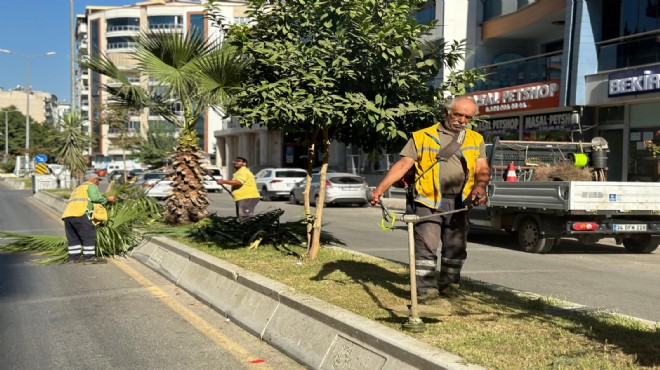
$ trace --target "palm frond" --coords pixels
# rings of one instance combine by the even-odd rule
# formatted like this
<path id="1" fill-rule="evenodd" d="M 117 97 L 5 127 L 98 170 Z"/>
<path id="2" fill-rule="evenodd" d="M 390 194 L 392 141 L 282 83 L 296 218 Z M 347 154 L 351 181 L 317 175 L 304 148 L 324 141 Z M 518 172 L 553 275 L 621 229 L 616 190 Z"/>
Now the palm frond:
<path id="1" fill-rule="evenodd" d="M 105 91 L 112 95 L 115 102 L 128 107 L 140 109 L 146 107 L 149 102 L 149 97 L 145 90 L 140 86 L 133 85 L 128 78 L 107 55 L 101 55 L 97 56 L 93 55 L 87 59 L 78 61 L 83 68 L 88 68 L 96 72 L 108 77 L 116 82 L 120 86 L 114 86 L 114 84 L 107 84 L 103 87 Z"/>
<path id="2" fill-rule="evenodd" d="M 240 89 L 242 78 L 242 74 L 245 69 L 246 63 L 245 58 L 239 53 L 238 49 L 232 46 L 221 44 L 216 47 L 209 53 L 198 59 L 195 64 L 199 79 L 200 95 L 205 97 L 209 100 L 209 105 L 219 105 L 225 108 L 233 105 L 233 98 Z"/>
<path id="3" fill-rule="evenodd" d="M 184 228 L 152 229 L 147 233 L 151 235 L 165 235 L 186 236 L 194 240 L 205 242 L 213 242 L 224 248 L 237 248 L 266 243 L 279 245 L 286 244 L 303 244 L 306 240 L 306 224 L 302 221 L 280 223 L 279 219 L 284 212 L 281 208 L 260 213 L 242 222 L 236 217 L 223 217 L 213 214 L 199 222 Z M 321 235 L 321 240 L 323 244 L 345 245 L 342 241 L 328 233 L 324 231 Z"/>
<path id="4" fill-rule="evenodd" d="M 122 255 L 135 246 L 142 240 L 142 234 L 135 229 L 147 225 L 160 217 L 160 209 L 158 203 L 152 198 L 145 196 L 141 190 L 125 185 L 116 189 L 112 189 L 112 193 L 117 195 L 118 202 L 108 205 L 109 220 L 97 226 L 97 256 L 109 256 Z M 15 252 L 28 251 L 32 253 L 52 257 L 49 259 L 41 260 L 40 263 L 62 262 L 67 259 L 67 242 L 65 237 L 22 234 L 0 231 L 10 243 L 5 245 L 0 245 L 0 251 L 9 252 Z"/>

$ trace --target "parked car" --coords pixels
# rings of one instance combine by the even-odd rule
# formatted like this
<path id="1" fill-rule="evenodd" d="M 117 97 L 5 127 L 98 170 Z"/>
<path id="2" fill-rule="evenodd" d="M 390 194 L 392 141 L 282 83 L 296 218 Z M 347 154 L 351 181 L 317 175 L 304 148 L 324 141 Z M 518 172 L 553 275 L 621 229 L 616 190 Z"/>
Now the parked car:
<path id="1" fill-rule="evenodd" d="M 130 181 L 137 179 L 137 177 L 141 175 L 144 171 L 143 169 L 131 169 L 127 174 L 127 180 Z"/>
<path id="2" fill-rule="evenodd" d="M 223 191 L 223 187 L 217 183 L 218 180 L 214 177 L 212 177 L 207 175 L 204 179 L 204 185 L 205 189 L 209 192 L 221 192 Z"/>
<path id="3" fill-rule="evenodd" d="M 371 190 L 365 180 L 360 176 L 347 173 L 326 173 L 325 190 L 326 188 L 324 204 L 356 204 L 360 206 L 368 206 L 371 198 Z M 304 199 L 303 193 L 305 188 L 306 179 L 297 183 L 291 190 L 289 194 L 289 202 L 293 204 L 303 203 Z M 311 179 L 310 200 L 312 204 L 316 204 L 318 201 L 320 186 L 320 174 L 314 174 Z"/>
<path id="4" fill-rule="evenodd" d="M 222 192 L 223 187 L 217 184 L 217 180 L 221 180 L 224 178 L 222 172 L 220 168 L 215 166 L 208 166 L 203 168 L 207 175 L 205 178 L 204 185 L 207 191 L 212 192 Z"/>
<path id="5" fill-rule="evenodd" d="M 212 176 L 215 180 L 220 180 L 224 179 L 222 172 L 220 168 L 216 166 L 204 166 L 203 169 L 207 175 Z"/>
<path id="6" fill-rule="evenodd" d="M 168 172 L 160 170 L 155 170 L 153 171 L 147 171 L 141 174 L 134 183 L 134 185 L 139 187 L 146 188 L 150 188 L 155 184 L 162 180 L 167 176 Z"/>
<path id="7" fill-rule="evenodd" d="M 113 170 L 108 176 L 108 180 L 111 181 L 121 181 L 123 180 L 124 172 L 123 170 Z"/>
<path id="8" fill-rule="evenodd" d="M 257 186 L 263 200 L 266 201 L 279 197 L 286 198 L 295 184 L 306 178 L 307 173 L 304 169 L 290 168 L 264 168 L 256 173 L 255 178 Z"/>
<path id="9" fill-rule="evenodd" d="M 167 197 L 173 193 L 172 185 L 173 181 L 169 180 L 161 180 L 150 186 L 146 187 L 146 195 L 158 199 L 163 199 Z"/>

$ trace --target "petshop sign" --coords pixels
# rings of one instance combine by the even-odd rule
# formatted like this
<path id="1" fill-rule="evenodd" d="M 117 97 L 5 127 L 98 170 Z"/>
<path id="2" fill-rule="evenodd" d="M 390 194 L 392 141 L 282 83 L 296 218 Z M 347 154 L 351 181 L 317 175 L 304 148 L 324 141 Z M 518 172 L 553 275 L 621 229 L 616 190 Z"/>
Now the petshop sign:
<path id="1" fill-rule="evenodd" d="M 553 108 L 559 106 L 559 83 L 556 81 L 547 81 L 549 82 L 535 83 L 501 89 L 484 91 L 473 94 L 467 94 L 467 96 L 473 99 L 479 105 L 481 114 L 495 114 L 546 108 Z"/>

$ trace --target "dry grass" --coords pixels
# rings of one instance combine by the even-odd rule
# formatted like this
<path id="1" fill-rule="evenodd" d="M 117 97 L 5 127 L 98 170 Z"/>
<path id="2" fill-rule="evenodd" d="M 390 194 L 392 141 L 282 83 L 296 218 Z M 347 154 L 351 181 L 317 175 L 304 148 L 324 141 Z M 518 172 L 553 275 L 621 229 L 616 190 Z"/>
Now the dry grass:
<path id="1" fill-rule="evenodd" d="M 426 329 L 424 333 L 408 334 L 418 339 L 462 356 L 466 361 L 494 369 L 660 369 L 660 328 L 647 326 L 639 322 L 607 314 L 578 312 L 556 309 L 556 302 L 548 299 L 530 299 L 505 291 L 494 291 L 475 281 L 464 281 L 461 286 L 465 293 L 465 298 L 437 303 L 446 309 L 446 313 L 439 316 L 423 317 Z M 288 285 L 298 290 L 398 330 L 407 320 L 407 315 L 396 311 L 392 307 L 409 303 L 408 274 L 406 266 L 348 252 L 341 249 L 323 248 L 317 261 L 304 261 L 300 256 L 305 252 L 303 248 L 288 246 L 284 247 L 262 246 L 255 252 L 242 248 L 223 249 L 218 245 L 196 243 L 179 239 L 180 241 L 242 267 Z"/>
<path id="2" fill-rule="evenodd" d="M 534 168 L 531 178 L 532 181 L 589 181 L 593 180 L 593 173 L 588 168 L 580 168 L 567 161 L 551 165 L 543 165 Z"/>

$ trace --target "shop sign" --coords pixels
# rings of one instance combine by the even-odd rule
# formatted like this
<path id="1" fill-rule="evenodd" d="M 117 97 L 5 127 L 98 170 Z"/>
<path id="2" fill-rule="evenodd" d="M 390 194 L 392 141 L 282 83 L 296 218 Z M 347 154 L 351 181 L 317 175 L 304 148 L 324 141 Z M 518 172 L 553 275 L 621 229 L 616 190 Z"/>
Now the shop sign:
<path id="1" fill-rule="evenodd" d="M 611 97 L 656 92 L 660 91 L 660 66 L 654 66 L 641 69 L 637 69 L 618 72 L 610 73 L 608 77 L 608 96 Z"/>
<path id="2" fill-rule="evenodd" d="M 496 114 L 538 109 L 559 107 L 559 81 L 549 81 L 547 82 L 527 84 L 508 88 L 484 91 L 473 94 L 467 94 L 467 96 L 473 99 L 479 105 L 481 114 Z"/>
<path id="3" fill-rule="evenodd" d="M 483 135 L 487 142 L 492 142 L 495 137 L 505 140 L 517 140 L 519 137 L 520 121 L 519 117 L 509 117 L 505 118 L 502 118 L 486 120 L 480 120 L 477 131 Z"/>
<path id="4" fill-rule="evenodd" d="M 525 116 L 523 119 L 523 140 L 540 140 L 563 141 L 567 140 L 570 136 L 570 132 L 572 128 L 571 117 L 572 112 L 562 112 L 558 113 L 544 114 L 537 115 Z"/>

